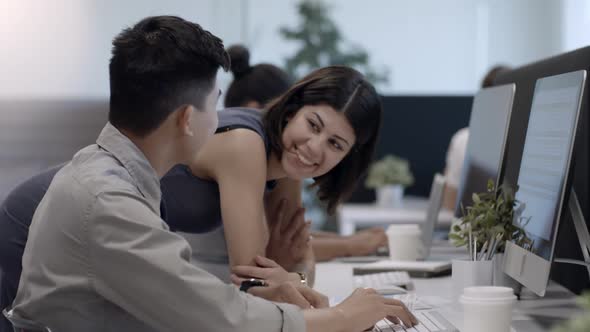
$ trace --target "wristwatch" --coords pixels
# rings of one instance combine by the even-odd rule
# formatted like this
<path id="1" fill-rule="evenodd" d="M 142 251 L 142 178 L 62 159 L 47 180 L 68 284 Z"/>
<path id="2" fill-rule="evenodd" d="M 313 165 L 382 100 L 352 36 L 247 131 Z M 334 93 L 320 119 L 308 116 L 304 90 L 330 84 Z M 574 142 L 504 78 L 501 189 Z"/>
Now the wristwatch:
<path id="1" fill-rule="evenodd" d="M 294 272 L 298 274 L 301 280 L 301 284 L 305 285 L 306 287 L 307 285 L 307 277 L 305 273 L 301 272 Z"/>
<path id="2" fill-rule="evenodd" d="M 254 287 L 267 287 L 268 285 L 265 280 L 255 278 L 252 278 L 242 281 L 239 290 L 248 293 L 249 288 Z"/>

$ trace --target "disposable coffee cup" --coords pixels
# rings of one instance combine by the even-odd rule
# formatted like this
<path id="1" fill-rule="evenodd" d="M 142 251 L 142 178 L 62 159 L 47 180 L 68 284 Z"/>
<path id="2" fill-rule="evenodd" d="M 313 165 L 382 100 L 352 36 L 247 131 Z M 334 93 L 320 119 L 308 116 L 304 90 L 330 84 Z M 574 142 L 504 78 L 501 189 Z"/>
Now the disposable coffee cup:
<path id="1" fill-rule="evenodd" d="M 463 293 L 466 287 L 479 286 L 491 286 L 493 281 L 493 261 L 489 260 L 485 261 L 475 261 L 464 259 L 452 260 L 452 278 L 453 300 L 456 302 Z"/>
<path id="2" fill-rule="evenodd" d="M 512 288 L 507 287 L 485 286 L 478 286 L 474 287 L 466 287 L 459 300 L 463 307 L 463 327 L 462 332 L 511 332 L 512 312 L 516 299 Z"/>
<path id="3" fill-rule="evenodd" d="M 420 258 L 420 255 L 423 250 L 422 235 L 420 227 L 416 224 L 397 224 L 395 225 L 391 225 L 387 228 L 386 232 L 388 239 L 390 257 L 392 260 L 409 261 L 414 261 Z"/>

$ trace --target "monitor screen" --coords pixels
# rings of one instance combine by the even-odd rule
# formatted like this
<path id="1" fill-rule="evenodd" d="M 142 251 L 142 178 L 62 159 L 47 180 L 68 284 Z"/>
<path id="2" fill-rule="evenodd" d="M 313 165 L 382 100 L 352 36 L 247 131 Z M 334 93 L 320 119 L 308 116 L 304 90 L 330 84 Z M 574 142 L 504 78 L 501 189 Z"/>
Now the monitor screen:
<path id="1" fill-rule="evenodd" d="M 503 159 L 505 142 L 507 136 L 515 89 L 514 83 L 500 86 L 483 89 L 478 92 L 474 99 L 469 126 L 469 135 L 461 177 L 457 192 L 457 203 L 455 209 L 455 216 L 462 217 L 464 208 L 472 205 L 472 194 L 486 191 L 488 179 L 498 183 Z"/>
<path id="2" fill-rule="evenodd" d="M 565 194 L 565 188 L 581 99 L 585 70 L 539 79 L 535 88 L 521 162 L 518 183 L 519 189 L 515 196 L 520 205 L 517 209 L 521 218 L 520 222 L 527 234 L 534 242 L 534 252 L 539 256 L 547 260 L 551 260 L 554 241 Z"/>

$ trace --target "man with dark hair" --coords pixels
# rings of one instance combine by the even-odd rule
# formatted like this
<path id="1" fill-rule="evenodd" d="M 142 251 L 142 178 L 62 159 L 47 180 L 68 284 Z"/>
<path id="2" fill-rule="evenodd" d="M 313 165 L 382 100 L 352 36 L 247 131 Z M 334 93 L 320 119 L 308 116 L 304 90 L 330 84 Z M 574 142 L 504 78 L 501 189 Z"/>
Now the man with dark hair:
<path id="1" fill-rule="evenodd" d="M 182 238 L 170 231 L 160 216 L 160 178 L 175 164 L 188 162 L 217 127 L 215 107 L 219 94 L 215 77 L 219 67 L 228 69 L 229 59 L 220 40 L 199 26 L 176 17 L 148 17 L 115 38 L 110 67 L 111 92 L 109 121 L 94 144 L 81 150 L 55 176 L 33 217 L 23 258 L 23 269 L 12 315 L 33 320 L 58 331 L 257 331 L 304 330 L 305 323 L 302 312 L 293 305 L 272 303 L 237 290 L 190 264 L 190 247 Z M 256 294 L 264 298 L 292 300 L 289 294 L 303 298 L 295 286 L 265 287 Z"/>

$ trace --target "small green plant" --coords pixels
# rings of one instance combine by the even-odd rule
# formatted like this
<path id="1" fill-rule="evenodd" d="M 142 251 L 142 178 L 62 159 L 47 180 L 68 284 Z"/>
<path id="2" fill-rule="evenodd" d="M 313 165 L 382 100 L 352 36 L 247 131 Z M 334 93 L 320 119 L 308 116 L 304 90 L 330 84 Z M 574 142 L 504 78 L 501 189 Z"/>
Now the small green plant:
<path id="1" fill-rule="evenodd" d="M 579 315 L 569 320 L 565 323 L 553 330 L 553 332 L 585 332 L 590 331 L 590 292 L 587 292 L 578 298 L 578 303 L 584 309 L 584 314 Z"/>
<path id="2" fill-rule="evenodd" d="M 514 212 L 514 208 L 518 202 L 515 199 L 514 193 L 517 191 L 506 185 L 496 187 L 493 180 L 489 180 L 487 184 L 487 191 L 484 193 L 474 193 L 472 197 L 473 205 L 467 208 L 461 207 L 463 216 L 459 224 L 453 226 L 452 232 L 448 235 L 456 246 L 464 246 L 468 244 L 469 240 L 469 232 L 477 242 L 479 251 L 485 242 L 498 236 L 499 240 L 496 248 L 496 252 L 503 252 L 504 250 L 506 241 L 513 241 L 518 245 L 528 249 L 532 248 L 532 241 L 527 237 L 525 232 L 520 225 L 526 225 L 528 219 L 519 217 L 518 225 L 513 224 Z"/>
<path id="3" fill-rule="evenodd" d="M 364 185 L 368 188 L 376 189 L 388 185 L 394 185 L 398 184 L 406 187 L 410 186 L 415 182 L 407 160 L 392 155 L 388 155 L 378 161 L 373 163 L 370 167 L 368 175 Z"/>

